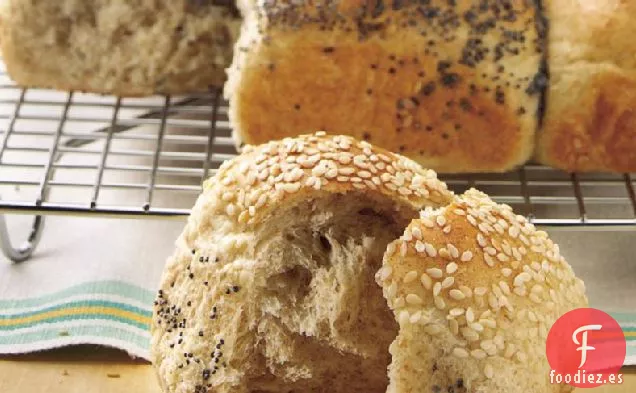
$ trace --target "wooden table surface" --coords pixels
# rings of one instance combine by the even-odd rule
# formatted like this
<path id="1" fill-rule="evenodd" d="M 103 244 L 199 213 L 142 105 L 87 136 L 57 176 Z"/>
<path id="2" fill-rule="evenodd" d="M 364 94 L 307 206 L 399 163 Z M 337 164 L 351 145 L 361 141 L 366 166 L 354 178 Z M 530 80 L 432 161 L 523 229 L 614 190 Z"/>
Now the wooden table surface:
<path id="1" fill-rule="evenodd" d="M 29 355 L 0 357 L 0 392 L 5 393 L 118 393 L 160 393 L 153 369 L 147 362 L 132 360 L 123 352 L 107 349 L 88 346 L 69 348 Z M 576 393 L 587 391 L 598 393 L 636 393 L 636 368 L 623 369 L 625 382 L 621 385 L 602 387 L 590 390 L 580 390 Z"/>

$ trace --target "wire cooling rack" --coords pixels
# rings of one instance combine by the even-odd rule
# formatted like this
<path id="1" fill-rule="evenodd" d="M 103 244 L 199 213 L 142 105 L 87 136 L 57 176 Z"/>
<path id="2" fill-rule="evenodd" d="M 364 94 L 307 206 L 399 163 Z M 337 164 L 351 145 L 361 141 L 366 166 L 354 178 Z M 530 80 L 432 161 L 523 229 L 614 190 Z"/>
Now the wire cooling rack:
<path id="1" fill-rule="evenodd" d="M 222 162 L 236 155 L 227 117 L 227 105 L 219 91 L 186 97 L 121 98 L 78 93 L 18 88 L 8 77 L 0 63 L 0 238 L 5 254 L 15 261 L 27 259 L 37 244 L 44 215 L 55 214 L 134 217 L 139 218 L 181 218 L 187 214 L 200 190 L 202 181 L 215 173 Z M 441 176 L 456 193 L 474 186 L 491 195 L 495 201 L 509 204 L 536 224 L 548 226 L 610 226 L 636 229 L 636 186 L 633 174 L 569 174 L 538 165 L 527 165 L 514 172 L 496 175 L 489 174 Z M 2 214 L 32 214 L 36 216 L 32 232 L 23 246 L 16 248 L 11 246 Z"/>

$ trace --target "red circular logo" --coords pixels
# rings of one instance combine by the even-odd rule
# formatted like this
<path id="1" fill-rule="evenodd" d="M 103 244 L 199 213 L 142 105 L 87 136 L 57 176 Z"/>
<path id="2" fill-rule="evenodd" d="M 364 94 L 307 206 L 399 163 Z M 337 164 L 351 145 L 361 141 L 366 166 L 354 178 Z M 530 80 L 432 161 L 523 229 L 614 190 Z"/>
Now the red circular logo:
<path id="1" fill-rule="evenodd" d="M 546 348 L 547 357 L 551 367 L 550 376 L 551 383 L 564 383 L 581 388 L 590 388 L 608 384 L 622 383 L 622 376 L 617 374 L 623 365 L 626 354 L 626 342 L 624 334 L 618 322 L 605 312 L 591 308 L 583 308 L 568 312 L 558 319 L 552 327 L 547 337 Z"/>

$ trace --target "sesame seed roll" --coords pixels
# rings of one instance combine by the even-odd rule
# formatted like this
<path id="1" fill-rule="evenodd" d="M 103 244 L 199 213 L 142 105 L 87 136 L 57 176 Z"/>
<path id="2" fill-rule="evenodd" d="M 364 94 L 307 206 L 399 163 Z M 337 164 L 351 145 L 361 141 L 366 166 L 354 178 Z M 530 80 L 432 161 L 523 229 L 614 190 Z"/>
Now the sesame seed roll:
<path id="1" fill-rule="evenodd" d="M 325 391 L 318 388 L 330 385 L 336 391 L 381 392 L 387 385 L 386 367 L 390 360 L 387 349 L 395 335 L 397 326 L 373 277 L 381 263 L 386 244 L 396 238 L 424 206 L 439 207 L 450 202 L 453 196 L 431 170 L 425 170 L 411 160 L 345 136 L 330 136 L 320 133 L 281 140 L 255 147 L 247 145 L 240 156 L 223 164 L 215 176 L 207 181 L 164 272 L 154 307 L 151 356 L 164 392 L 227 393 L 258 391 Z M 361 370 L 370 370 L 368 378 L 351 379 Z M 351 316 L 355 312 L 366 322 L 357 322 Z"/>
<path id="2" fill-rule="evenodd" d="M 545 346 L 547 334 L 558 317 L 573 309 L 587 306 L 584 284 L 574 274 L 571 267 L 560 254 L 559 247 L 550 240 L 545 232 L 538 230 L 522 216 L 515 215 L 509 206 L 496 204 L 481 192 L 471 189 L 444 208 L 423 210 L 419 219 L 413 220 L 399 239 L 388 245 L 382 268 L 377 273 L 376 278 L 400 326 L 398 337 L 391 346 L 392 362 L 389 371 L 391 382 L 388 392 L 425 392 L 458 391 L 499 393 L 503 392 L 568 393 L 571 388 L 565 385 L 550 385 Z"/>

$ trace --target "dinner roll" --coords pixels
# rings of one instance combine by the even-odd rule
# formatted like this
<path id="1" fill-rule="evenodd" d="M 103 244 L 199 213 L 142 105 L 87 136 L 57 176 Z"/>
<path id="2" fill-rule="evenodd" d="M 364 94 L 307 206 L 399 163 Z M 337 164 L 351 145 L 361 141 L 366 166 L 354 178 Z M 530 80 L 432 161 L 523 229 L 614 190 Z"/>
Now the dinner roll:
<path id="1" fill-rule="evenodd" d="M 165 393 L 317 392 L 382 393 L 387 387 L 388 347 L 398 333 L 398 327 L 374 278 L 388 243 L 398 237 L 423 206 L 439 207 L 449 203 L 453 196 L 431 170 L 425 170 L 410 160 L 348 137 L 317 133 L 255 147 L 247 146 L 239 157 L 223 164 L 217 174 L 206 182 L 166 268 L 155 305 L 152 329 L 152 359 Z"/>
<path id="2" fill-rule="evenodd" d="M 549 379 L 550 368 L 545 353 L 546 337 L 552 325 L 560 316 L 573 309 L 588 306 L 583 282 L 576 278 L 570 266 L 560 254 L 559 247 L 550 240 L 545 232 L 538 230 L 523 217 L 514 214 L 510 207 L 493 203 L 485 194 L 471 189 L 449 205 L 440 209 L 424 209 L 419 219 L 413 221 L 399 239 L 389 244 L 382 267 L 376 278 L 399 325 L 399 334 L 390 347 L 392 362 L 389 370 L 390 384 L 388 393 L 417 392 L 471 392 L 498 393 L 519 392 L 548 393 L 569 392 L 573 389 L 566 385 L 551 385 Z"/>

